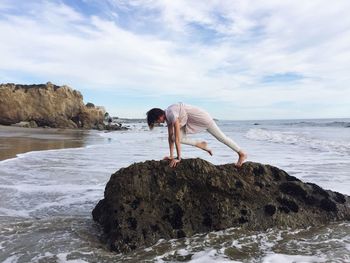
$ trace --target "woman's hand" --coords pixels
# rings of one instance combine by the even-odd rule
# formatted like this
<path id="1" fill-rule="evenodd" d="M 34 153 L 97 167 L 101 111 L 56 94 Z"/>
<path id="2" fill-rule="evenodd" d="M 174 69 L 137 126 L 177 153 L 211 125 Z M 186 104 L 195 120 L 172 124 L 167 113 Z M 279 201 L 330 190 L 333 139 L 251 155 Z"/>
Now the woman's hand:
<path id="1" fill-rule="evenodd" d="M 170 162 L 169 166 L 172 167 L 176 167 L 177 165 L 181 160 L 182 159 L 175 158 L 170 156 L 166 156 L 162 159 L 165 160 L 171 161 Z"/>
<path id="2" fill-rule="evenodd" d="M 182 159 L 171 159 L 170 164 L 169 166 L 175 168 L 177 165 L 181 160 Z"/>

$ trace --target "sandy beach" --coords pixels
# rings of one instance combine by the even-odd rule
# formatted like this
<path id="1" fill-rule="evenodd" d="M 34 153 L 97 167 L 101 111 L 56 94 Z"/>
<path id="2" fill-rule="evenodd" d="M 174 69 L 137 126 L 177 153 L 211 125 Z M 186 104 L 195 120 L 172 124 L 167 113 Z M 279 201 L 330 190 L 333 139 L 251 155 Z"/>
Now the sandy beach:
<path id="1" fill-rule="evenodd" d="M 85 146 L 87 139 L 91 133 L 89 130 L 83 130 L 44 128 L 25 128 L 0 125 L 0 161 L 3 160 L 16 157 L 17 154 L 34 151 L 57 149 L 82 147 Z"/>

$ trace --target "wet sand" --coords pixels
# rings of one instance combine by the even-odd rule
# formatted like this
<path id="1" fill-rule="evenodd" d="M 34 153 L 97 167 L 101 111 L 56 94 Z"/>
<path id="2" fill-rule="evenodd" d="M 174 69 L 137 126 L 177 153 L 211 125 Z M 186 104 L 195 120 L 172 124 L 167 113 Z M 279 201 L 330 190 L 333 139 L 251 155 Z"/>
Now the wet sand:
<path id="1" fill-rule="evenodd" d="M 92 134 L 92 132 L 87 130 L 60 129 L 46 128 L 25 128 L 0 125 L 0 161 L 3 160 L 16 157 L 17 154 L 33 151 L 68 148 L 83 147 L 87 145 Z"/>

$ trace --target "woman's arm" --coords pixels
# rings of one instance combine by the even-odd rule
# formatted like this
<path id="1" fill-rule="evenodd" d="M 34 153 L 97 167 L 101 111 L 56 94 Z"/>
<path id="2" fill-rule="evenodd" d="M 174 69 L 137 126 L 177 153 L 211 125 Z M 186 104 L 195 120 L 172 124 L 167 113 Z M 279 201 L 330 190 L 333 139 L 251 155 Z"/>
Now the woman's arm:
<path id="1" fill-rule="evenodd" d="M 170 157 L 166 157 L 163 159 L 173 159 L 174 142 L 174 125 L 172 124 L 170 125 L 168 125 L 168 140 L 170 153 Z"/>
<path id="2" fill-rule="evenodd" d="M 177 154 L 177 159 L 180 160 L 181 160 L 181 146 L 180 139 L 181 141 L 180 129 L 180 125 L 179 120 L 176 120 L 174 124 L 175 138 L 175 142 Z"/>
<path id="3" fill-rule="evenodd" d="M 180 139 L 181 141 L 180 129 L 180 125 L 179 120 L 176 120 L 173 126 L 173 130 L 175 133 L 175 144 L 177 153 L 177 157 L 176 159 L 172 159 L 170 165 L 172 167 L 176 167 L 176 166 L 181 160 L 181 146 Z M 173 143 L 172 146 L 173 148 Z M 171 152 L 172 154 L 172 151 Z"/>

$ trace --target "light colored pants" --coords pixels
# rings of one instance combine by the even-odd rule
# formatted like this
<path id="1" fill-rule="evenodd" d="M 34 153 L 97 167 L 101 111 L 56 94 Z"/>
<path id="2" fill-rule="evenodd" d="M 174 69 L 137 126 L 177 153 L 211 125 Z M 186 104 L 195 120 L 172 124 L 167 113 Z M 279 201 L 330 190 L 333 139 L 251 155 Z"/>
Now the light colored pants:
<path id="1" fill-rule="evenodd" d="M 238 153 L 241 149 L 234 141 L 226 136 L 220 129 L 214 121 L 213 124 L 206 130 L 212 135 L 219 141 L 226 145 L 233 150 Z M 186 135 L 185 131 L 185 127 L 182 127 L 180 131 L 181 131 L 181 137 L 180 142 L 183 144 L 191 145 L 193 146 L 197 146 L 195 145 L 199 143 L 202 141 L 197 141 L 189 139 Z"/>

